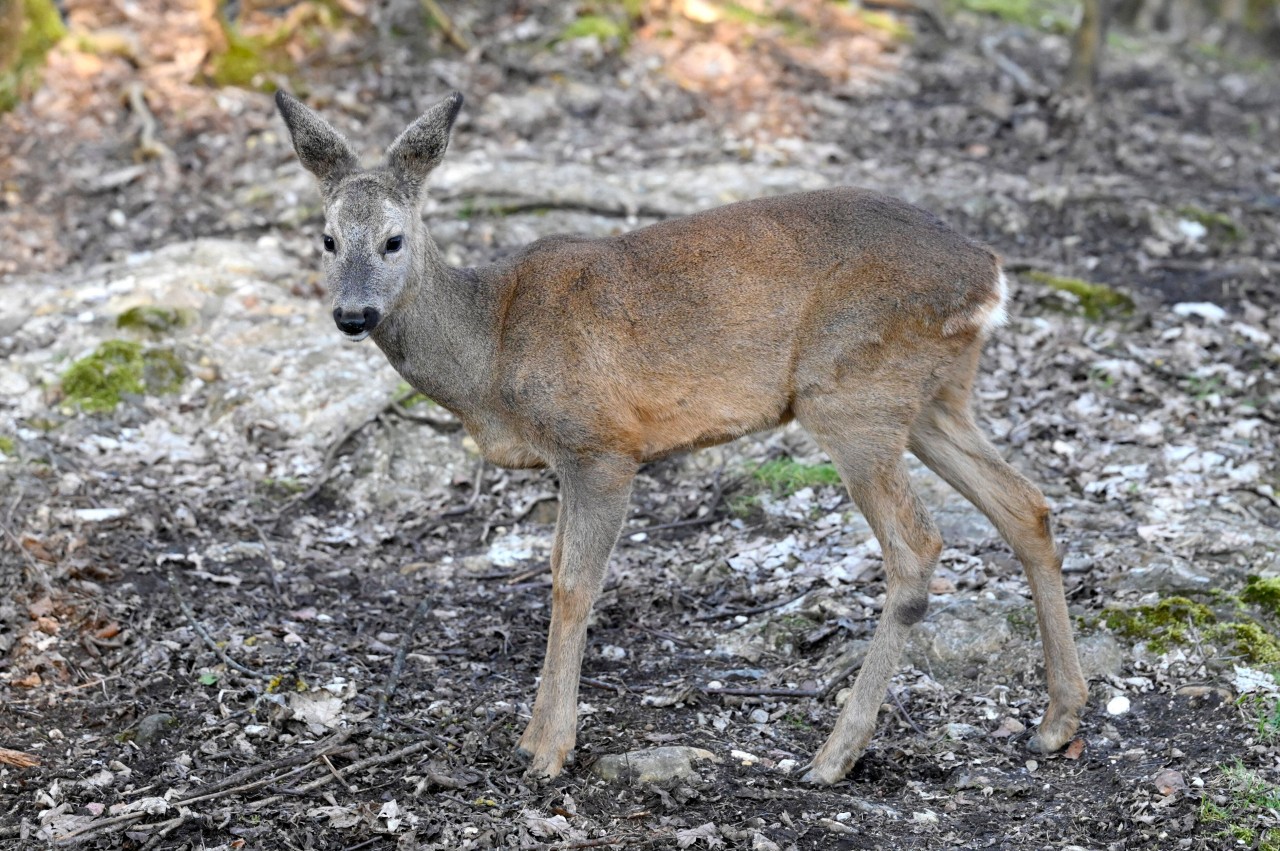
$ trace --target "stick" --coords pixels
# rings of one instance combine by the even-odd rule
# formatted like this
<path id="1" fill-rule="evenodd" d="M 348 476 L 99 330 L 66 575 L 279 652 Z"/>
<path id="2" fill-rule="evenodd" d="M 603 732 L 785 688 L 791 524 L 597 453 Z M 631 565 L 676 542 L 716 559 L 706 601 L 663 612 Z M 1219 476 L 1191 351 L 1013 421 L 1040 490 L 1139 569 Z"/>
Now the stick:
<path id="1" fill-rule="evenodd" d="M 268 680 L 272 679 L 272 675 L 267 673 L 251 669 L 231 659 L 224 649 L 220 647 L 197 619 L 194 612 L 181 593 L 181 587 L 171 566 L 166 566 L 166 577 L 171 593 L 184 615 L 197 633 L 208 647 L 213 651 L 224 664 L 233 669 L 252 677 Z"/>
<path id="2" fill-rule="evenodd" d="M 438 24 L 449 42 L 453 44 L 464 52 L 469 52 L 472 47 L 470 42 L 435 0 L 420 0 L 421 5 L 429 18 Z"/>
<path id="3" fill-rule="evenodd" d="M 794 689 L 775 687 L 743 688 L 703 688 L 702 691 L 707 694 L 751 697 L 764 696 L 793 697 L 817 697 L 821 695 L 821 689 Z"/>
<path id="4" fill-rule="evenodd" d="M 736 617 L 740 615 L 747 616 L 762 613 L 786 606 L 803 598 L 809 593 L 809 588 L 797 595 L 787 599 L 740 610 L 728 611 L 697 616 L 696 621 L 710 621 Z"/>
<path id="5" fill-rule="evenodd" d="M 346 766 L 335 773 L 339 777 L 347 776 L 369 767 L 395 762 L 431 747 L 433 743 L 425 740 L 420 740 L 396 751 L 386 754 L 369 757 Z M 327 775 L 302 786 L 283 790 L 286 794 L 297 795 L 306 794 L 333 781 L 335 776 Z M 250 809 L 256 810 L 278 802 L 285 798 L 285 793 L 251 802 L 245 806 Z"/>
<path id="6" fill-rule="evenodd" d="M 389 702 L 397 687 L 406 659 L 409 647 L 417 630 L 431 603 L 431 597 L 424 597 L 415 608 L 394 659 L 392 667 L 382 691 L 378 696 L 375 729 L 379 731 L 385 730 L 387 723 L 387 715 Z"/>
<path id="7" fill-rule="evenodd" d="M 478 502 L 481 493 L 486 465 L 486 460 L 482 457 L 477 461 L 472 488 L 472 492 L 469 498 L 462 506 L 444 510 L 439 513 L 438 518 L 443 518 L 462 515 L 471 512 Z"/>
<path id="8" fill-rule="evenodd" d="M 305 752 L 286 757 L 273 763 L 265 763 L 248 767 L 200 789 L 198 795 L 184 800 L 182 803 L 190 803 L 212 797 L 214 793 L 232 787 L 236 787 L 253 777 L 273 769 L 290 768 L 311 762 L 318 756 L 334 752 L 346 743 L 356 731 L 355 727 L 338 731 L 329 737 L 318 742 Z"/>

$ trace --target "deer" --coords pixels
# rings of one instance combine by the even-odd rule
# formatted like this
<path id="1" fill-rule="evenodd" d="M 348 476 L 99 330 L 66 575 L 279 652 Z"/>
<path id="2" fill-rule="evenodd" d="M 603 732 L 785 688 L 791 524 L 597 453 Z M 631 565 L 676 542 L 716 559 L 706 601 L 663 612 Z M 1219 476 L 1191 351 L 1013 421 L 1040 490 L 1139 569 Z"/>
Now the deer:
<path id="1" fill-rule="evenodd" d="M 502 467 L 550 469 L 559 482 L 559 506 L 550 558 L 552 603 L 546 650 L 531 716 L 516 746 L 527 776 L 541 782 L 560 776 L 576 745 L 578 692 L 589 617 L 627 515 L 633 478 L 642 464 L 797 421 L 827 454 L 881 546 L 887 592 L 873 638 L 833 729 L 802 775 L 803 782 L 829 785 L 841 781 L 867 748 L 909 632 L 927 614 L 930 578 L 943 545 L 939 530 L 911 484 L 903 453 L 909 451 L 985 514 L 1021 562 L 1032 594 L 1043 648 L 1049 705 L 1027 747 L 1038 754 L 1060 750 L 1075 734 L 1088 696 L 1068 616 L 1058 547 L 1045 497 L 1004 459 L 975 423 L 971 400 L 984 341 L 1006 320 L 1007 282 L 997 254 L 914 205 L 874 191 L 844 187 L 743 201 L 605 237 L 544 237 L 489 265 L 459 269 L 446 265 L 421 216 L 424 185 L 445 154 L 464 97 L 454 92 L 430 107 L 390 144 L 381 165 L 364 169 L 344 136 L 305 104 L 281 90 L 275 98 L 299 161 L 317 179 L 324 210 L 322 268 L 337 329 L 350 342 L 371 338 L 407 384 L 456 415 L 487 461 Z"/>

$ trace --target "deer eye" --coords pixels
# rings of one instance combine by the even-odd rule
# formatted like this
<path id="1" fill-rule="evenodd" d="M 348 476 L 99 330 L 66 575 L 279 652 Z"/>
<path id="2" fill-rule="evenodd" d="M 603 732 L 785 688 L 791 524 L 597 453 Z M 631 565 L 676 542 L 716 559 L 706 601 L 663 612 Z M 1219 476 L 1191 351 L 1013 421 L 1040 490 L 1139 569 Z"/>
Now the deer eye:
<path id="1" fill-rule="evenodd" d="M 336 245 L 335 240 L 331 236 L 327 234 L 323 236 L 323 247 L 326 252 L 333 253 L 336 251 Z"/>
<path id="2" fill-rule="evenodd" d="M 385 247 L 386 253 L 393 253 L 398 251 L 402 248 L 403 236 L 393 236 L 387 240 Z"/>

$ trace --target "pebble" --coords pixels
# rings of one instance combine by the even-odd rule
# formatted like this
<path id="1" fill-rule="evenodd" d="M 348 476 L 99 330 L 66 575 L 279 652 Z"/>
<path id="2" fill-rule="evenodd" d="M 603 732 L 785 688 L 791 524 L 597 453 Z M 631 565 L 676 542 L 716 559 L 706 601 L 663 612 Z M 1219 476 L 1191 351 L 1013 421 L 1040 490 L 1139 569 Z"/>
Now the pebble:
<path id="1" fill-rule="evenodd" d="M 1116 716 L 1126 714 L 1130 709 L 1130 699 L 1123 695 L 1117 695 L 1108 702 L 1106 708 L 1108 714 Z"/>

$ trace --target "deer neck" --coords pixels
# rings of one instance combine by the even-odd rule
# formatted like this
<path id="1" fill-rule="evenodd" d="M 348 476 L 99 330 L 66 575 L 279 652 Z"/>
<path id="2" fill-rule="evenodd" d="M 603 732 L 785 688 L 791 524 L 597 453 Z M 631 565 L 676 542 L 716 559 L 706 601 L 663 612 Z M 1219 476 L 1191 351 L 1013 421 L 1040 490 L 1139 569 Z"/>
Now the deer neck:
<path id="1" fill-rule="evenodd" d="M 492 378 L 500 300 L 500 283 L 481 269 L 457 269 L 446 264 L 431 240 L 415 267 L 421 271 L 409 281 L 398 307 L 375 330 L 371 336 L 393 366 L 409 384 L 433 400 L 467 419 L 469 411 L 487 398 Z"/>

